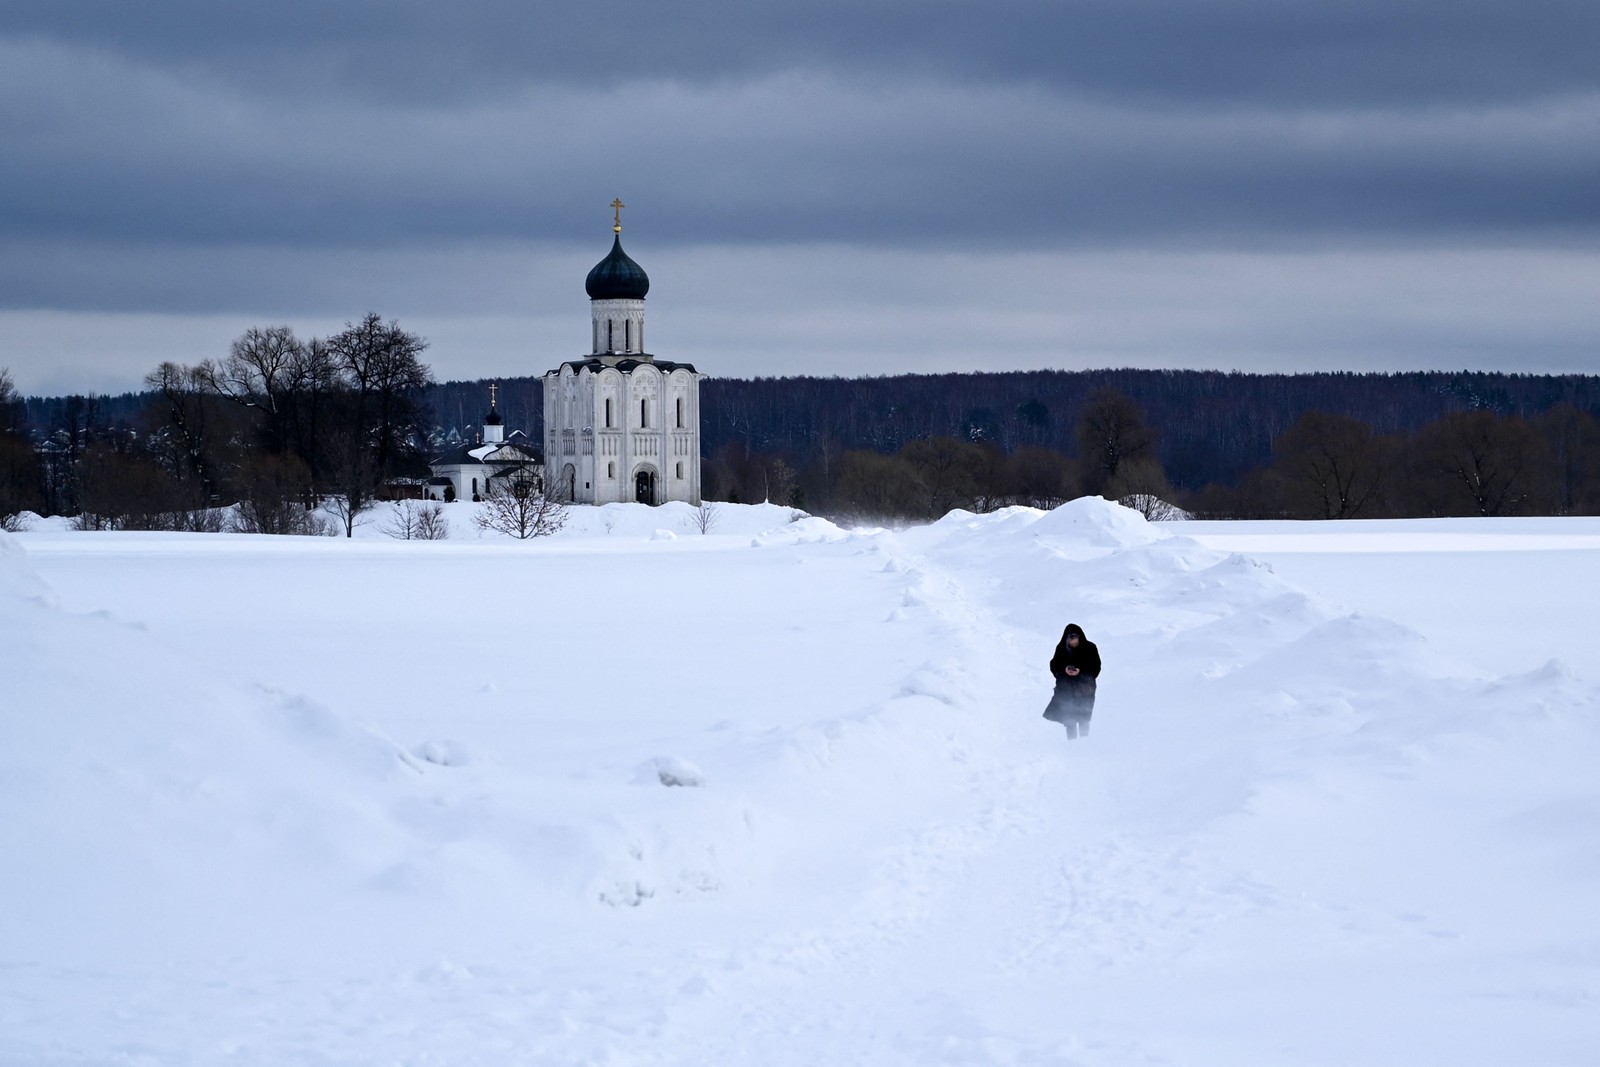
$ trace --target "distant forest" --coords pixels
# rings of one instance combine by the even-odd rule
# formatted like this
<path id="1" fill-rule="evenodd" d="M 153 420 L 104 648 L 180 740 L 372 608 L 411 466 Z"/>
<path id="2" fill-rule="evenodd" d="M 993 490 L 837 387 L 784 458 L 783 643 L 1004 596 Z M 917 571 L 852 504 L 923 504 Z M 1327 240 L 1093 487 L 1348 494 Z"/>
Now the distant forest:
<path id="1" fill-rule="evenodd" d="M 827 514 L 923 519 L 957 506 L 980 509 L 1015 502 L 1047 505 L 1086 492 L 1216 516 L 1369 517 L 1386 515 L 1600 513 L 1600 376 L 1458 372 L 1254 374 L 1215 371 L 1122 369 L 917 375 L 864 378 L 705 378 L 701 387 L 705 496 L 717 500 L 775 500 Z M 172 397 L 148 392 L 114 396 L 11 399 L 10 432 L 81 447 L 80 439 L 171 435 Z M 386 476 L 419 475 L 429 452 L 475 437 L 489 406 L 489 379 L 471 382 L 422 380 L 407 395 L 412 429 L 394 426 L 394 454 L 383 463 Z M 530 377 L 495 380 L 506 425 L 542 442 L 542 383 Z M 302 449 L 304 465 L 323 482 L 317 451 Z M 282 427 L 257 442 L 268 449 L 284 447 Z M 72 495 L 57 488 L 49 502 L 66 507 Z"/>
<path id="2" fill-rule="evenodd" d="M 895 453 L 910 442 L 944 436 L 971 442 L 991 442 L 1008 453 L 1028 444 L 1073 453 L 1076 426 L 1092 393 L 1110 386 L 1133 400 L 1159 434 L 1159 458 L 1173 486 L 1187 490 L 1236 482 L 1245 471 L 1271 462 L 1273 441 L 1308 411 L 1356 418 L 1381 435 L 1412 432 L 1451 412 L 1484 411 L 1527 419 L 1564 404 L 1600 417 L 1600 376 L 1460 372 L 1255 374 L 1219 371 L 1122 369 L 1073 371 L 1052 370 L 856 378 L 706 378 L 702 384 L 702 441 L 706 458 L 731 443 L 801 463 L 823 448 Z M 488 380 L 436 384 L 425 397 L 438 425 L 471 435 L 488 406 Z M 500 380 L 500 406 L 508 425 L 543 440 L 542 386 L 539 378 Z"/>
<path id="3" fill-rule="evenodd" d="M 851 510 L 836 492 L 839 460 L 855 451 L 899 456 L 907 447 L 940 439 L 1042 462 L 1041 450 L 1067 457 L 1065 495 L 1094 488 L 1094 445 L 1084 439 L 1084 416 L 1109 394 L 1127 398 L 1162 475 L 1148 486 L 1199 510 L 1223 514 L 1305 514 L 1305 507 L 1275 506 L 1262 495 L 1282 495 L 1268 472 L 1285 460 L 1286 434 L 1310 414 L 1334 417 L 1340 430 L 1389 447 L 1376 465 L 1426 462 L 1409 444 L 1443 446 L 1420 432 L 1451 416 L 1479 416 L 1466 422 L 1497 439 L 1538 425 L 1542 441 L 1518 467 L 1524 485 L 1534 480 L 1532 466 L 1562 483 L 1520 493 L 1513 485 L 1505 509 L 1549 511 L 1593 510 L 1583 484 L 1600 478 L 1593 427 L 1600 414 L 1600 376 L 1457 372 L 1256 374 L 1219 371 L 1110 369 L 1025 371 L 856 378 L 706 379 L 702 384 L 702 447 L 709 495 L 771 498 L 773 464 L 785 489 L 800 487 L 796 499 L 827 510 Z M 427 396 L 438 423 L 470 434 L 488 401 L 487 381 L 438 384 Z M 502 408 L 510 424 L 543 439 L 540 379 L 502 381 Z M 1361 514 L 1419 514 L 1462 511 L 1442 501 L 1423 502 L 1415 489 L 1391 485 L 1387 501 L 1374 496 Z M 1010 485 L 974 497 L 1056 496 Z M 1493 478 L 1485 469 L 1465 477 Z M 1407 504 L 1395 495 L 1419 497 Z"/>

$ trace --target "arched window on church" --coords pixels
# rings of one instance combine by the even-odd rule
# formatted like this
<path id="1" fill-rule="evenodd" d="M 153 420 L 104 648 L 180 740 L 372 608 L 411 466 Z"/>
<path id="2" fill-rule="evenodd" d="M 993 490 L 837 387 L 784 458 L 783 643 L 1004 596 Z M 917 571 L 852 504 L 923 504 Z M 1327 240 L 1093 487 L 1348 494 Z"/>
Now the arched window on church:
<path id="1" fill-rule="evenodd" d="M 612 428 L 613 424 L 613 417 L 612 406 L 613 402 L 611 398 L 606 398 L 604 402 L 605 406 L 605 419 L 604 424 L 605 428 Z"/>
<path id="2" fill-rule="evenodd" d="M 615 461 L 611 462 L 608 462 L 608 471 L 607 476 L 610 480 L 615 478 Z"/>
<path id="3" fill-rule="evenodd" d="M 684 476 L 682 461 L 678 461 L 676 465 L 676 477 L 681 480 Z"/>
<path id="4" fill-rule="evenodd" d="M 607 319 L 607 351 L 610 352 L 614 351 L 613 329 L 614 321 Z"/>
<path id="5" fill-rule="evenodd" d="M 625 334 L 625 351 L 632 352 L 631 331 L 631 320 L 624 320 Z"/>
<path id="6" fill-rule="evenodd" d="M 680 429 L 684 427 L 683 414 L 683 408 L 684 398 L 680 396 L 676 398 L 676 427 Z"/>
<path id="7" fill-rule="evenodd" d="M 648 428 L 647 409 L 647 400 L 641 397 L 640 404 L 640 428 Z"/>

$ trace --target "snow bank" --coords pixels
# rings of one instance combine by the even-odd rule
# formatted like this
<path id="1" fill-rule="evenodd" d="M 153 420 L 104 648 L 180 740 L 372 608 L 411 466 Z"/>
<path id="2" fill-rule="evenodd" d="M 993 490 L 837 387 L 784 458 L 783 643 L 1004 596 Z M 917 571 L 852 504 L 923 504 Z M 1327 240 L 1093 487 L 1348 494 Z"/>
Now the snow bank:
<path id="1" fill-rule="evenodd" d="M 753 547 L 788 546 L 842 541 L 852 536 L 827 519 L 797 513 L 794 517 L 783 525 L 762 532 L 750 542 Z"/>
<path id="2" fill-rule="evenodd" d="M 1041 539 L 1085 544 L 1107 548 L 1123 548 L 1156 542 L 1168 536 L 1162 528 L 1147 521 L 1139 512 L 1097 497 L 1083 497 L 1066 503 L 1046 513 L 1031 529 L 1032 534 Z"/>
<path id="3" fill-rule="evenodd" d="M 619 539 L 650 539 L 663 532 L 680 537 L 747 538 L 779 529 L 807 515 L 795 509 L 771 504 L 735 504 L 708 501 L 705 513 L 687 503 L 673 502 L 657 506 L 634 503 L 615 503 L 596 506 L 569 506 L 566 523 L 550 540 L 563 541 L 604 537 Z M 483 505 L 462 501 L 444 505 L 453 540 L 508 540 L 508 535 L 479 529 L 475 521 Z M 371 521 L 357 529 L 357 537 L 384 537 L 381 521 Z M 383 514 L 382 506 L 372 513 L 375 517 Z"/>
<path id="4" fill-rule="evenodd" d="M 57 603 L 53 593 L 28 562 L 21 541 L 11 533 L 0 531 L 0 603 L 12 604 L 19 601 L 43 601 L 46 606 L 53 606 Z"/>
<path id="5" fill-rule="evenodd" d="M 105 615 L 70 614 L 39 593 L 43 584 L 13 543 L 0 540 L 0 643 L 7 649 L 6 692 L 0 753 L 0 848 L 11 870 L 29 874 L 8 888 L 6 949 L 10 954 L 104 958 L 119 947 L 170 952 L 202 948 L 192 934 L 171 944 L 171 932 L 181 926 L 196 931 L 248 922 L 265 892 L 302 898 L 318 884 L 351 884 L 369 872 L 397 842 L 394 828 L 372 802 L 413 776 L 397 748 L 371 729 L 357 725 L 303 697 L 230 685 L 208 676 L 207 668 L 164 647 L 141 628 Z"/>
<path id="6" fill-rule="evenodd" d="M 0 847 L 8 870 L 27 877 L 4 879 L 0 958 L 133 966 L 146 959 L 202 959 L 224 947 L 265 960 L 318 952 L 311 945 L 381 947 L 386 924 L 414 921 L 421 901 L 446 899 L 462 909 L 503 910 L 502 898 L 540 885 L 557 900 L 591 899 L 621 830 L 578 817 L 558 826 L 512 791 L 487 804 L 469 799 L 494 769 L 458 740 L 427 740 L 407 752 L 370 721 L 371 706 L 337 707 L 301 693 L 226 676 L 205 660 L 105 611 L 86 614 L 64 610 L 14 540 L 0 539 L 0 646 L 6 649 L 5 696 L 0 712 Z M 335 632 L 321 639 L 347 647 L 352 670 L 385 670 L 387 653 Z M 247 547 L 258 540 L 215 534 L 214 544 Z M 250 642 L 249 619 L 235 618 L 236 641 Z M 263 675 L 279 657 L 263 647 Z M 461 838 L 475 806 L 482 821 Z M 212 586 L 205 596 L 225 599 L 227 591 Z"/>
<path id="7" fill-rule="evenodd" d="M 1153 544 L 1171 537 L 1170 533 L 1145 519 L 1136 511 L 1098 497 L 1083 497 L 1046 511 L 1023 507 L 1010 507 L 981 515 L 956 509 L 928 527 L 907 532 L 920 544 L 942 542 L 947 551 L 1023 552 L 1069 559 L 1089 559 L 1131 548 Z"/>
<path id="8" fill-rule="evenodd" d="M 771 506 L 730 507 L 705 537 L 687 508 L 587 507 L 537 549 L 475 535 L 417 552 L 374 531 L 286 551 L 270 537 L 50 533 L 0 539 L 0 644 L 9 658 L 0 752 L 1 1062 L 653 1063 L 1239 1063 L 1273 1054 L 1292 1063 L 1578 1062 L 1595 1041 L 1592 912 L 1600 730 L 1595 689 L 1559 663 L 1505 674 L 1492 660 L 1453 662 L 1417 627 L 1359 610 L 1370 571 L 1347 567 L 1330 586 L 1301 588 L 1255 557 L 1208 546 L 1091 499 L 1045 513 L 1017 508 L 900 531 L 849 531 Z M 1070 743 L 1040 716 L 1051 685 L 1044 666 L 1065 621 L 1082 623 L 1106 658 L 1091 738 Z M 1574 604 L 1563 650 L 1585 651 L 1592 605 Z M 1517 578 L 1559 584 L 1560 570 L 1516 568 Z M 1445 586 L 1417 582 L 1412 599 L 1433 602 Z"/>

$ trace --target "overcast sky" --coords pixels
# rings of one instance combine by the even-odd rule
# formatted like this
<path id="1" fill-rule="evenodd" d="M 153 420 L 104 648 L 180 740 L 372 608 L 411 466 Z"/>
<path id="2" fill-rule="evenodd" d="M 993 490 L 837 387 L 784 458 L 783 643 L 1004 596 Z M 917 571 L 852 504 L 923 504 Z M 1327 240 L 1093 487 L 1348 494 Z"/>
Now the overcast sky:
<path id="1" fill-rule="evenodd" d="M 1600 369 L 1600 9 L 1595 0 L 983 0 L 613 1 L 377 0 L 6 0 L 0 7 L 0 360 L 24 392 L 123 391 L 161 360 L 218 357 L 247 326 L 285 324 L 310 337 L 374 311 L 424 335 L 439 379 L 536 374 L 588 350 L 587 269 L 609 250 L 612 197 L 626 201 L 624 247 L 648 271 L 651 350 L 719 377 L 1137 365 L 1268 370 L 1491 369 L 1594 373 Z"/>

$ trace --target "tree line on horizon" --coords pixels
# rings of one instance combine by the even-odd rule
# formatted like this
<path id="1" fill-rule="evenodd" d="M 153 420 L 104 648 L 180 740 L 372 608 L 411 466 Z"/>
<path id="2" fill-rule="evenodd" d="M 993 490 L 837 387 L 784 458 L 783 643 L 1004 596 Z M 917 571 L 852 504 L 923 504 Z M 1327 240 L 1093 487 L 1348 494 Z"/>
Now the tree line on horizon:
<path id="1" fill-rule="evenodd" d="M 1018 503 L 1046 506 L 1086 493 L 1128 500 L 1157 515 L 1170 505 L 1204 517 L 1364 518 L 1414 516 L 1600 513 L 1600 377 L 1469 372 L 1260 374 L 1125 369 L 918 375 L 872 378 L 705 379 L 701 391 L 704 496 L 711 500 L 774 501 L 840 517 L 915 520 Z M 429 452 L 475 438 L 487 410 L 489 381 L 435 383 L 418 358 L 426 343 L 373 315 L 332 338 L 300 342 L 284 327 L 248 330 L 224 359 L 189 367 L 164 363 L 146 379 L 147 391 L 115 397 L 20 398 L 10 389 L 0 405 L 0 515 L 26 501 L 45 513 L 98 515 L 108 495 L 154 514 L 203 514 L 202 502 L 238 502 L 263 512 L 262 528 L 274 527 L 271 501 L 282 500 L 291 518 L 322 493 L 369 501 L 389 479 L 424 475 Z M 542 380 L 496 379 L 505 424 L 542 441 Z M 40 471 L 38 442 L 51 444 Z"/>
<path id="2" fill-rule="evenodd" d="M 79 528 L 213 530 L 221 528 L 221 507 L 231 507 L 230 528 L 246 533 L 325 533 L 319 505 L 331 511 L 351 534 L 356 515 L 370 505 L 387 479 L 426 471 L 424 392 L 434 379 L 421 358 L 427 342 L 372 313 L 330 337 L 301 339 L 285 326 L 250 328 L 220 358 L 191 365 L 163 362 L 144 377 L 145 391 L 120 397 L 70 396 L 42 402 L 18 397 L 8 375 L 0 375 L 0 522 L 12 523 L 22 511 L 74 516 Z"/>
<path id="3" fill-rule="evenodd" d="M 1032 444 L 1007 452 L 993 443 L 942 436 L 909 442 L 893 453 L 846 448 L 817 456 L 801 467 L 785 457 L 753 452 L 737 440 L 725 444 L 706 463 L 707 494 L 720 499 L 773 500 L 845 517 L 914 520 L 935 518 L 956 507 L 980 512 L 1015 503 L 1047 508 L 1080 495 L 1099 495 L 1134 506 L 1150 517 L 1333 519 L 1408 517 L 1600 514 L 1600 424 L 1592 414 L 1562 403 L 1529 420 L 1481 409 L 1448 413 L 1410 433 L 1380 434 L 1356 418 L 1315 410 L 1304 413 L 1273 440 L 1271 458 L 1231 483 L 1209 483 L 1196 490 L 1175 487 L 1160 459 L 1160 434 L 1130 397 L 1103 386 L 1086 403 L 1075 426 L 1076 449 L 1071 453 Z"/>
<path id="4" fill-rule="evenodd" d="M 1174 506 L 1207 517 L 1349 518 L 1484 514 L 1583 514 L 1600 512 L 1600 377 L 1461 372 L 1255 374 L 1213 371 L 1110 369 L 832 378 L 706 379 L 701 385 L 703 481 L 707 499 L 782 502 L 821 514 L 908 520 L 936 517 L 953 506 L 980 511 L 1012 502 L 1046 506 L 1087 493 Z M 488 380 L 444 382 L 428 391 L 437 425 L 469 437 L 488 405 Z M 539 378 L 499 379 L 501 413 L 537 441 L 542 438 L 542 386 Z"/>

